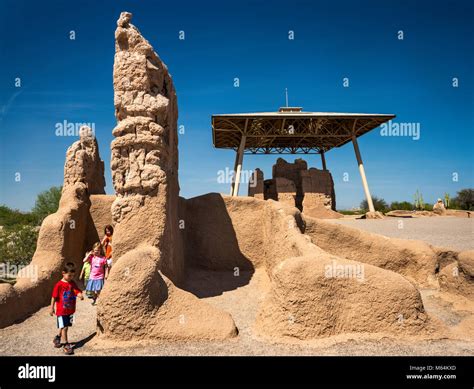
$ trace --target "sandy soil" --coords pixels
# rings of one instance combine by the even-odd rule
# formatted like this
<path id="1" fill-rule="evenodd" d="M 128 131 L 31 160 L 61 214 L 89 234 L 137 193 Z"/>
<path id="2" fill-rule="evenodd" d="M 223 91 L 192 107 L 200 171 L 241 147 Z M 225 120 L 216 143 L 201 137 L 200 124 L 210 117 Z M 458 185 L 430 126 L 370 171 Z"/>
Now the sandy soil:
<path id="1" fill-rule="evenodd" d="M 78 302 L 75 324 L 70 332 L 70 341 L 77 342 L 76 355 L 474 355 L 474 339 L 465 340 L 467 331 L 474 333 L 474 302 L 459 297 L 431 290 L 421 290 L 425 308 L 430 316 L 443 322 L 451 331 L 450 339 L 407 339 L 403 340 L 364 334 L 337 336 L 314 341 L 310 344 L 292 343 L 273 343 L 254 334 L 252 327 L 259 304 L 263 297 L 265 284 L 269 282 L 266 274 L 262 269 L 255 272 L 243 272 L 236 278 L 232 272 L 219 272 L 194 269 L 186 284 L 185 288 L 199 297 L 231 313 L 239 330 L 239 336 L 231 340 L 219 342 L 147 342 L 131 347 L 126 344 L 110 345 L 98 339 L 95 335 L 96 312 L 89 299 Z M 403 219 L 403 229 L 398 228 L 398 219 L 372 220 L 334 220 L 334 222 L 353 226 L 392 237 L 418 239 L 441 246 L 463 249 L 473 248 L 473 220 L 457 218 Z M 49 316 L 48 308 L 43 308 L 22 322 L 0 330 L 0 355 L 61 355 L 62 351 L 52 347 L 52 340 L 57 331 L 54 317 Z"/>

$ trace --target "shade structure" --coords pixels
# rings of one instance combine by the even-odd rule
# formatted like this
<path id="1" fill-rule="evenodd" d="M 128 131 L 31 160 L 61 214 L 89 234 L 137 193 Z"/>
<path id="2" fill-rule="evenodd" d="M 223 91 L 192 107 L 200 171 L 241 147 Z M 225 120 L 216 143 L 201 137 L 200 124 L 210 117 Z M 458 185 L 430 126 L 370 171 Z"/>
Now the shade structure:
<path id="1" fill-rule="evenodd" d="M 239 150 L 243 134 L 245 138 L 244 152 L 256 154 L 317 154 L 345 144 L 351 141 L 353 135 L 358 137 L 372 130 L 385 122 L 394 118 L 393 114 L 338 113 L 332 112 L 304 112 L 298 107 L 285 107 L 276 112 L 247 113 L 233 114 L 218 114 L 212 115 L 212 125 L 213 143 L 216 148 L 225 148 Z"/>
<path id="2" fill-rule="evenodd" d="M 224 148 L 236 150 L 236 157 L 234 167 L 234 178 L 232 182 L 230 194 L 234 196 L 238 195 L 244 153 L 255 154 L 321 154 L 322 168 L 326 171 L 325 153 L 333 148 L 342 146 L 352 141 L 370 213 L 375 211 L 358 143 L 357 138 L 396 117 L 392 114 L 341 113 L 331 112 L 304 112 L 301 107 L 283 107 L 277 112 L 245 113 L 233 114 L 218 114 L 212 115 L 212 127 L 213 143 L 216 148 Z"/>

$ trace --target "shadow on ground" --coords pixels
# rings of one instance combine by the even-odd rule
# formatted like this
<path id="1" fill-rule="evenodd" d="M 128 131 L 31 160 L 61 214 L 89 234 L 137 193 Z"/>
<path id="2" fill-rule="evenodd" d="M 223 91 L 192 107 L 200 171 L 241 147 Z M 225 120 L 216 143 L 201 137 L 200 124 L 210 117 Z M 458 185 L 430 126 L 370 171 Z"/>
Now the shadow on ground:
<path id="1" fill-rule="evenodd" d="M 82 347 L 96 336 L 96 334 L 95 332 L 93 333 L 85 338 L 84 338 L 79 341 L 75 343 L 74 349 L 78 349 L 82 348 Z"/>

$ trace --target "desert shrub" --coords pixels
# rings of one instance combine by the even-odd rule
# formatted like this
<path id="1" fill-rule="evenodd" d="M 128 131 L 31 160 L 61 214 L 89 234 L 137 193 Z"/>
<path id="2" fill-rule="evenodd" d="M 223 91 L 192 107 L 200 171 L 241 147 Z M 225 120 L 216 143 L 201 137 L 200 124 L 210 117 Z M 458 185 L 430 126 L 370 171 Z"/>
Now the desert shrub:
<path id="1" fill-rule="evenodd" d="M 11 227 L 17 225 L 36 225 L 37 218 L 30 212 L 20 212 L 22 211 L 12 209 L 4 205 L 0 205 L 0 226 Z"/>
<path id="2" fill-rule="evenodd" d="M 388 205 L 384 199 L 373 196 L 372 199 L 374 206 L 375 210 L 378 211 L 383 212 L 387 212 L 388 210 Z M 366 212 L 367 212 L 369 208 L 367 200 L 365 198 L 360 204 L 360 208 Z"/>
<path id="3" fill-rule="evenodd" d="M 425 202 L 424 207 L 423 209 L 427 211 L 432 211 L 433 209 L 433 204 L 430 204 L 426 203 Z"/>
<path id="4" fill-rule="evenodd" d="M 449 209 L 456 210 L 462 210 L 462 208 L 460 204 L 458 203 L 456 198 L 451 198 L 449 202 Z"/>
<path id="5" fill-rule="evenodd" d="M 4 205 L 0 206 L 0 263 L 8 263 L 14 265 L 27 265 L 31 260 L 35 251 L 39 232 L 39 226 L 45 217 L 57 211 L 62 190 L 62 187 L 52 187 L 48 190 L 40 193 L 37 197 L 34 207 L 31 212 L 23 212 L 12 209 Z"/>
<path id="6" fill-rule="evenodd" d="M 16 225 L 12 227 L 3 227 L 0 231 L 0 262 L 13 264 L 16 265 L 25 265 L 30 262 L 36 249 L 36 245 L 38 237 L 39 229 L 38 227 L 29 225 Z"/>
<path id="7" fill-rule="evenodd" d="M 415 208 L 413 204 L 407 201 L 403 201 L 401 202 L 392 202 L 390 206 L 391 210 L 405 210 L 410 211 L 415 209 L 413 208 Z"/>

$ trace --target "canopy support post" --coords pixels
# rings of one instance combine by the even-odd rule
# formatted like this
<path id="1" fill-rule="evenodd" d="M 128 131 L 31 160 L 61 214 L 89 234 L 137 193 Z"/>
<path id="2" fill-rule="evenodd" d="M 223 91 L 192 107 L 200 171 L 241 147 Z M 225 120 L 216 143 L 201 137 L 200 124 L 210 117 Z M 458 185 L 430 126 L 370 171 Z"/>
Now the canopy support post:
<path id="1" fill-rule="evenodd" d="M 234 196 L 238 196 L 239 187 L 243 160 L 244 148 L 245 150 L 246 135 L 242 134 L 241 142 L 237 151 L 236 158 L 234 166 L 234 177 L 231 189 L 231 195 Z"/>
<path id="2" fill-rule="evenodd" d="M 369 189 L 367 180 L 359 148 L 357 140 L 355 134 L 352 134 L 352 141 L 354 148 L 358 164 L 364 190 L 370 212 L 375 212 L 375 210 L 372 199 Z"/>
<path id="3" fill-rule="evenodd" d="M 321 150 L 320 153 L 321 157 L 322 167 L 323 170 L 327 170 L 326 165 L 325 155 L 323 150 Z"/>

